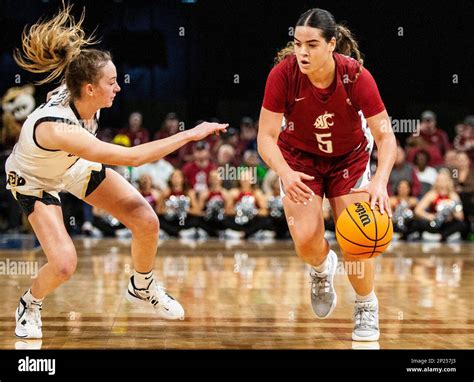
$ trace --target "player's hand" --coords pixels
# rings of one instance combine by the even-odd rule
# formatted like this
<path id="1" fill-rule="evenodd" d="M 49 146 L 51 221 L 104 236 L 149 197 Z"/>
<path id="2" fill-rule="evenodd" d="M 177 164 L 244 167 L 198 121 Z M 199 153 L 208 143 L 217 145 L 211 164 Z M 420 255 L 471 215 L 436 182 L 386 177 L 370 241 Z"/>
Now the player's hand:
<path id="1" fill-rule="evenodd" d="M 203 139 L 209 135 L 214 133 L 218 135 L 222 132 L 226 132 L 226 130 L 229 124 L 212 123 L 208 122 L 203 122 L 190 130 L 191 138 L 192 140 L 197 141 Z"/>
<path id="2" fill-rule="evenodd" d="M 351 188 L 350 193 L 356 193 L 365 192 L 369 194 L 369 202 L 372 210 L 373 210 L 378 203 L 381 214 L 384 214 L 384 210 L 387 212 L 389 217 L 392 217 L 392 213 L 388 194 L 387 189 L 387 185 L 383 182 L 372 179 L 368 184 L 362 187 L 355 189 Z"/>
<path id="3" fill-rule="evenodd" d="M 306 204 L 312 200 L 312 197 L 316 194 L 301 180 L 313 180 L 314 177 L 301 172 L 293 171 L 292 170 L 282 175 L 280 178 L 283 184 L 283 188 L 286 196 L 295 203 L 299 203 Z"/>

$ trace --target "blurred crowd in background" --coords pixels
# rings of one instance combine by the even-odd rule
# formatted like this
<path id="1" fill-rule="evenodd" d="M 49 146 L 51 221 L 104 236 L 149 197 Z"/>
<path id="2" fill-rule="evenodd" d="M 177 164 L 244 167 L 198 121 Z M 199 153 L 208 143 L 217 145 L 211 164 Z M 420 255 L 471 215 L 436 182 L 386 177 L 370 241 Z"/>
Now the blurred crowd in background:
<path id="1" fill-rule="evenodd" d="M 290 235 L 281 200 L 278 176 L 264 164 L 257 152 L 258 121 L 245 115 L 237 128 L 230 127 L 225 134 L 211 136 L 204 140 L 187 144 L 175 152 L 158 161 L 135 168 L 127 167 L 113 167 L 143 195 L 160 217 L 161 238 L 178 237 L 198 240 L 213 237 L 224 239 L 289 239 Z M 432 239 L 441 241 L 454 240 L 474 240 L 474 116 L 467 116 L 455 128 L 456 136 L 451 142 L 445 131 L 437 125 L 436 113 L 426 110 L 421 114 L 417 132 L 398 145 L 396 160 L 388 185 L 393 213 L 394 228 L 400 240 Z M 85 235 L 95 237 L 130 237 L 130 232 L 106 211 L 93 208 L 69 194 L 61 194 L 65 225 L 72 235 Z M 184 124 L 176 113 L 171 112 L 165 116 L 160 128 L 153 137 L 145 126 L 141 113 L 137 111 L 130 114 L 126 126 L 122 129 L 100 128 L 98 137 L 105 141 L 129 147 L 170 136 L 184 130 Z M 0 231 L 9 233 L 28 232 L 29 227 L 17 204 L 5 187 L 4 163 L 18 137 L 19 129 L 8 128 L 4 118 L 1 139 L 1 172 Z M 326 231 L 333 232 L 334 228 L 329 201 L 323 200 L 323 209 Z M 374 147 L 371 160 L 372 174 L 377 169 L 377 151 Z"/>

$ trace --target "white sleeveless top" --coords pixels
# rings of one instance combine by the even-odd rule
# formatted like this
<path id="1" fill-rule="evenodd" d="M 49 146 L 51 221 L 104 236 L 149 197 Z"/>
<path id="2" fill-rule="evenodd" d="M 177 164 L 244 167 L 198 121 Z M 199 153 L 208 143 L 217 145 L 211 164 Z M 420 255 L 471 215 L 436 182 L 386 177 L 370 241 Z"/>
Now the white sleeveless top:
<path id="1" fill-rule="evenodd" d="M 80 117 L 73 103 L 69 101 L 69 93 L 65 85 L 62 85 L 51 97 L 48 102 L 41 105 L 30 114 L 24 123 L 21 130 L 20 136 L 9 157 L 6 164 L 8 171 L 12 170 L 21 175 L 28 175 L 36 178 L 49 179 L 57 179 L 62 177 L 79 159 L 79 157 L 60 150 L 51 150 L 40 146 L 36 139 L 35 132 L 36 128 L 40 123 L 47 122 L 54 122 L 63 123 L 69 125 L 75 125 L 79 128 L 84 128 L 92 134 L 96 135 L 98 127 L 98 120 L 100 111 L 98 111 L 91 126 L 86 126 L 80 121 Z"/>

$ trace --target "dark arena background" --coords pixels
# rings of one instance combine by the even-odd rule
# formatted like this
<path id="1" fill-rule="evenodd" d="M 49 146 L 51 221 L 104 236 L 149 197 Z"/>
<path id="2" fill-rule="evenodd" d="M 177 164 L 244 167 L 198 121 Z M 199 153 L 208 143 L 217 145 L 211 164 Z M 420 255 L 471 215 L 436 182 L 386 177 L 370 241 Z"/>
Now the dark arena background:
<path id="1" fill-rule="evenodd" d="M 32 227 L 7 186 L 6 161 L 18 139 L 24 121 L 60 83 L 34 84 L 45 76 L 22 70 L 13 59 L 13 50 L 22 46 L 21 34 L 41 18 L 50 19 L 62 6 L 59 0 L 0 0 L 0 90 L 2 118 L 0 122 L 0 285 L 2 289 L 0 321 L 0 349 L 42 349 L 40 353 L 6 351 L 0 375 L 29 376 L 17 367 L 20 357 L 56 358 L 57 375 L 83 366 L 79 360 L 109 369 L 114 362 L 110 350 L 120 349 L 117 360 L 133 359 L 132 367 L 140 368 L 140 359 L 159 364 L 161 356 L 171 365 L 180 365 L 173 350 L 194 350 L 180 353 L 192 366 L 214 366 L 201 350 L 237 350 L 210 353 L 223 366 L 272 366 L 273 355 L 281 367 L 306 367 L 320 358 L 319 371 L 339 368 L 337 358 L 357 369 L 370 370 L 357 350 L 376 349 L 371 360 L 409 379 L 428 374 L 453 381 L 465 372 L 473 379 L 473 368 L 466 363 L 474 348 L 474 2 L 466 0 L 449 2 L 347 1 L 276 1 L 137 0 L 73 1 L 72 15 L 78 20 L 85 9 L 84 31 L 101 39 L 96 47 L 110 51 L 117 70 L 117 82 L 121 89 L 110 107 L 101 111 L 98 139 L 130 148 L 189 130 L 203 121 L 229 123 L 227 131 L 183 146 L 161 160 L 141 166 L 111 166 L 152 205 L 160 221 L 159 243 L 154 268 L 155 279 L 185 308 L 185 319 L 168 321 L 158 317 L 151 307 L 137 307 L 126 300 L 127 286 L 134 269 L 131 254 L 132 231 L 106 211 L 89 205 L 67 192 L 60 193 L 64 225 L 76 248 L 78 265 L 70 279 L 45 298 L 42 311 L 42 339 L 23 339 L 15 336 L 15 311 L 19 299 L 48 260 Z M 258 149 L 259 117 L 267 79 L 277 52 L 293 39 L 296 20 L 309 8 L 325 8 L 352 31 L 363 54 L 364 65 L 374 77 L 390 119 L 397 143 L 396 161 L 388 182 L 394 232 L 389 248 L 375 259 L 375 291 L 379 301 L 380 340 L 362 343 L 351 339 L 355 293 L 345 273 L 364 272 L 364 267 L 351 269 L 343 261 L 328 200 L 323 200 L 324 235 L 339 258 L 334 281 L 339 303 L 330 317 L 320 321 L 312 311 L 310 266 L 298 258 L 282 205 L 278 175 L 263 161 Z M 381 153 L 374 147 L 370 167 L 373 177 Z M 212 199 L 218 189 L 225 198 L 225 206 Z M 72 353 L 57 350 L 87 349 L 91 352 Z M 441 197 L 443 186 L 451 190 L 447 198 Z M 446 203 L 435 207 L 432 195 Z M 79 361 L 66 366 L 71 354 Z M 95 357 L 104 357 L 103 365 L 94 362 Z M 288 350 L 274 356 L 272 350 Z"/>

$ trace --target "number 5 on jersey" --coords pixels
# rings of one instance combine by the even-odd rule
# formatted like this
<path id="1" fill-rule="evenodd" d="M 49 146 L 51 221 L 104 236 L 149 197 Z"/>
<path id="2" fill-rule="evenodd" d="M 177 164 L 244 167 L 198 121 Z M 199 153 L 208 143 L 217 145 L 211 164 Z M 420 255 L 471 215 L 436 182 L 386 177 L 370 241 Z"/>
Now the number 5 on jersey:
<path id="1" fill-rule="evenodd" d="M 329 154 L 333 152 L 333 145 L 331 139 L 330 139 L 332 135 L 331 133 L 325 133 L 321 134 L 317 133 L 314 133 L 317 141 L 318 141 L 318 148 L 322 151 Z"/>

